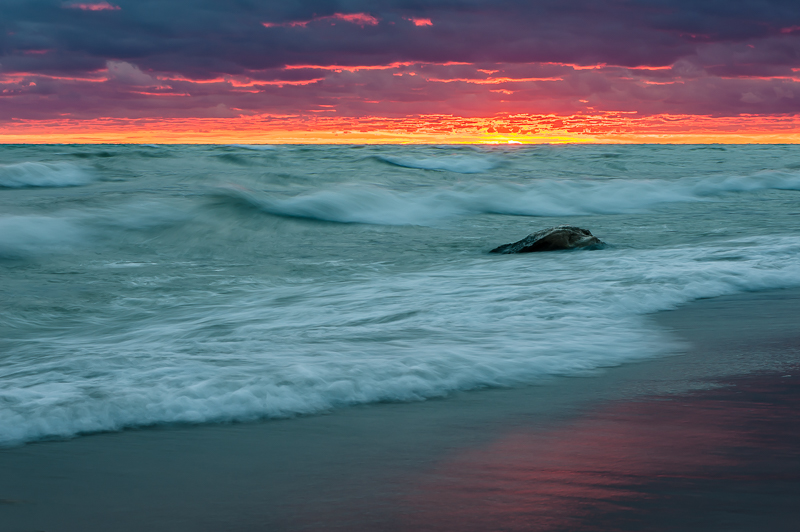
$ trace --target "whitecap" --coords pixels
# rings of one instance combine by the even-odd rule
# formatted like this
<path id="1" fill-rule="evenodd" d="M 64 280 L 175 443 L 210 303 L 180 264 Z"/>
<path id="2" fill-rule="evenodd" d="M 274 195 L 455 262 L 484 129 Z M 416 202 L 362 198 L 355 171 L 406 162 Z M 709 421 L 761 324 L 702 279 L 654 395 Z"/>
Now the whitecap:
<path id="1" fill-rule="evenodd" d="M 20 258 L 52 253 L 68 252 L 92 243 L 112 239 L 118 239 L 122 232 L 133 231 L 146 231 L 170 225 L 186 219 L 187 213 L 166 202 L 147 201 L 130 203 L 112 208 L 96 208 L 83 210 L 65 209 L 49 215 L 12 215 L 0 216 L 0 258 Z"/>
<path id="2" fill-rule="evenodd" d="M 161 423 L 190 423 L 277 418 L 324 412 L 332 408 L 378 401 L 414 401 L 482 387 L 520 385 L 559 375 L 587 375 L 607 367 L 676 352 L 680 347 L 644 319 L 644 314 L 672 308 L 698 298 L 800 284 L 800 237 L 777 237 L 766 243 L 760 237 L 720 242 L 711 247 L 683 247 L 653 250 L 611 250 L 602 254 L 576 254 L 539 256 L 535 270 L 518 257 L 483 258 L 465 264 L 396 275 L 366 274 L 347 282 L 253 283 L 251 279 L 238 288 L 227 284 L 224 291 L 204 290 L 192 296 L 119 299 L 87 323 L 73 325 L 68 334 L 31 337 L 13 346 L 0 396 L 0 443 L 5 444 Z"/>
<path id="3" fill-rule="evenodd" d="M 343 186 L 338 188 L 297 195 L 292 197 L 277 197 L 237 187 L 225 187 L 220 190 L 223 194 L 240 200 L 264 212 L 278 216 L 344 223 L 360 223 L 382 225 L 428 225 L 464 212 L 459 206 L 434 196 L 420 197 L 409 194 L 398 194 L 392 191 L 378 187 L 365 186 Z"/>
<path id="4" fill-rule="evenodd" d="M 0 217 L 0 257 L 7 258 L 17 258 L 46 252 L 63 251 L 83 241 L 86 237 L 85 230 L 76 223 L 74 219 L 54 216 L 26 215 Z"/>
<path id="5" fill-rule="evenodd" d="M 24 162 L 6 165 L 0 165 L 0 187 L 11 188 L 36 187 L 64 187 L 85 185 L 93 181 L 93 177 L 80 168 L 70 163 L 55 163 Z"/>
<path id="6" fill-rule="evenodd" d="M 432 225 L 455 216 L 481 214 L 500 214 L 526 216 L 566 216 L 641 212 L 659 205 L 671 203 L 712 201 L 723 194 L 751 192 L 762 190 L 800 190 L 800 173 L 765 172 L 750 176 L 700 178 L 685 178 L 672 181 L 647 179 L 575 180 L 535 179 L 522 184 L 491 184 L 461 185 L 403 191 L 369 185 L 346 185 L 283 197 L 232 186 L 224 192 L 274 215 L 344 223 L 362 223 L 384 225 Z"/>

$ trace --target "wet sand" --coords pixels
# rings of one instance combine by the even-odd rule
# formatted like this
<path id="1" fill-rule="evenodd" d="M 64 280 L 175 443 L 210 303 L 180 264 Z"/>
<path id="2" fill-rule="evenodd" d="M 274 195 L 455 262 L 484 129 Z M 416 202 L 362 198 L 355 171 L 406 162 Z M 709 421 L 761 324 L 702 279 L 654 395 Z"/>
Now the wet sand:
<path id="1" fill-rule="evenodd" d="M 800 519 L 800 423 L 800 290 L 782 290 L 706 300 L 651 318 L 687 342 L 682 355 L 610 369 L 592 377 L 559 379 L 522 389 L 477 391 L 423 403 L 369 405 L 306 418 L 248 424 L 163 427 L 86 436 L 67 441 L 37 443 L 0 451 L 0 531 L 147 531 L 454 530 L 794 530 Z"/>

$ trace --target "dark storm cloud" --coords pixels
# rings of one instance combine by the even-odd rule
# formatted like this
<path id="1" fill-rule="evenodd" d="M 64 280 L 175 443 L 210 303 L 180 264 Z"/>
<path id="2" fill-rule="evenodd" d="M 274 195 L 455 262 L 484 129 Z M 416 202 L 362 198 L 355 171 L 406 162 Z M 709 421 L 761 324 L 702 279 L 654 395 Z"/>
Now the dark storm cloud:
<path id="1" fill-rule="evenodd" d="M 176 73 L 199 78 L 297 64 L 377 65 L 398 61 L 427 62 L 450 61 L 524 63 L 529 62 L 604 63 L 629 66 L 670 64 L 680 58 L 693 55 L 698 44 L 741 42 L 773 36 L 798 38 L 780 31 L 800 24 L 800 8 L 796 2 L 778 0 L 741 2 L 666 0 L 615 1 L 603 2 L 576 0 L 520 1 L 366 1 L 362 0 L 285 2 L 168 0 L 125 0 L 109 3 L 121 9 L 86 10 L 66 8 L 71 4 L 48 0 L 1 0 L 3 38 L 0 44 L 2 72 L 75 73 L 104 67 L 106 60 L 122 60 L 135 63 L 142 69 Z M 377 25 L 363 25 L 331 18 L 335 14 L 366 13 L 380 20 Z M 770 64 L 796 64 L 796 47 L 788 46 L 769 55 Z M 434 25 L 418 27 L 409 18 L 429 18 Z M 288 25 L 300 21 L 308 22 L 304 27 Z"/>

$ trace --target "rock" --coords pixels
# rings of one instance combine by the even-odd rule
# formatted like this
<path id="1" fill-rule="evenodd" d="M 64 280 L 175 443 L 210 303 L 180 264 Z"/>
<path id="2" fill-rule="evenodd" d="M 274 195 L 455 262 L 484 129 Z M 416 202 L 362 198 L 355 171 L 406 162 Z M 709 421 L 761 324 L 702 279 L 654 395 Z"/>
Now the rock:
<path id="1" fill-rule="evenodd" d="M 503 254 L 537 252 L 543 251 L 566 250 L 580 248 L 601 247 L 604 243 L 594 236 L 588 230 L 566 225 L 562 225 L 536 232 L 517 242 L 503 245 L 491 250 L 490 253 L 499 253 Z"/>

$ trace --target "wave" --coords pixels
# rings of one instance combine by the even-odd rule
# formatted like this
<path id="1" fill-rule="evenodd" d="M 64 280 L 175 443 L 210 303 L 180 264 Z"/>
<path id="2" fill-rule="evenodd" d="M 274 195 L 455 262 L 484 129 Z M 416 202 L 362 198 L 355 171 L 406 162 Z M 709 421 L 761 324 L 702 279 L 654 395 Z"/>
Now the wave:
<path id="1" fill-rule="evenodd" d="M 422 272 L 391 275 L 372 273 L 347 282 L 311 281 L 296 283 L 245 280 L 238 286 L 229 280 L 216 291 L 206 282 L 202 291 L 169 297 L 166 288 L 174 279 L 146 278 L 159 297 L 120 298 L 60 334 L 31 335 L 18 343 L 5 339 L 6 373 L 0 395 L 0 442 L 10 445 L 33 440 L 162 423 L 195 423 L 280 418 L 317 413 L 344 406 L 380 401 L 413 401 L 443 396 L 457 390 L 525 384 L 558 375 L 585 375 L 626 362 L 675 352 L 679 347 L 643 317 L 700 298 L 800 284 L 800 237 L 779 237 L 766 244 L 758 238 L 719 242 L 713 246 L 565 255 L 537 257 L 537 268 L 519 257 L 487 258 Z"/>
<path id="2" fill-rule="evenodd" d="M 421 197 L 405 194 L 400 194 L 378 187 L 344 186 L 338 189 L 326 190 L 284 198 L 277 198 L 240 187 L 231 187 L 220 188 L 221 196 L 233 198 L 259 210 L 277 216 L 344 223 L 358 223 L 382 225 L 429 225 L 448 217 L 467 212 L 447 200 L 434 197 Z"/>
<path id="3" fill-rule="evenodd" d="M 274 145 L 262 144 L 251 145 L 249 144 L 231 144 L 230 147 L 258 151 L 270 151 L 278 149 Z"/>
<path id="4" fill-rule="evenodd" d="M 487 172 L 497 166 L 497 162 L 494 158 L 463 155 L 449 155 L 447 156 L 425 157 L 421 158 L 392 156 L 384 156 L 378 157 L 379 160 L 396 166 L 419 169 L 447 171 L 465 174 L 471 174 Z"/>
<path id="5" fill-rule="evenodd" d="M 674 181 L 613 179 L 607 180 L 568 180 L 536 179 L 524 184 L 500 184 L 460 185 L 455 187 L 422 188 L 418 191 L 404 192 L 371 185 L 348 185 L 285 197 L 279 197 L 234 186 L 224 189 L 224 193 L 274 215 L 344 223 L 360 223 L 384 225 L 431 225 L 455 216 L 478 214 L 499 214 L 529 216 L 566 216 L 639 212 L 667 203 L 710 201 L 723 194 L 775 190 L 800 190 L 800 173 L 764 172 L 750 176 L 703 178 L 686 178 Z"/>
<path id="6" fill-rule="evenodd" d="M 66 250 L 83 241 L 86 237 L 85 230 L 73 220 L 55 216 L 22 215 L 24 216 L 0 216 L 0 258 L 19 258 L 46 252 L 54 252 Z"/>
<path id="7" fill-rule="evenodd" d="M 0 216 L 0 258 L 16 259 L 46 254 L 73 251 L 88 244 L 109 239 L 118 240 L 123 232 L 139 232 L 163 227 L 180 221 L 186 218 L 187 214 L 164 202 L 134 202 L 113 208 L 98 208 L 83 210 L 65 210 L 49 215 L 12 215 Z"/>
<path id="8" fill-rule="evenodd" d="M 65 187 L 86 185 L 94 180 L 90 175 L 78 167 L 68 163 L 53 163 L 23 162 L 6 165 L 0 165 L 0 188 L 49 187 Z"/>

